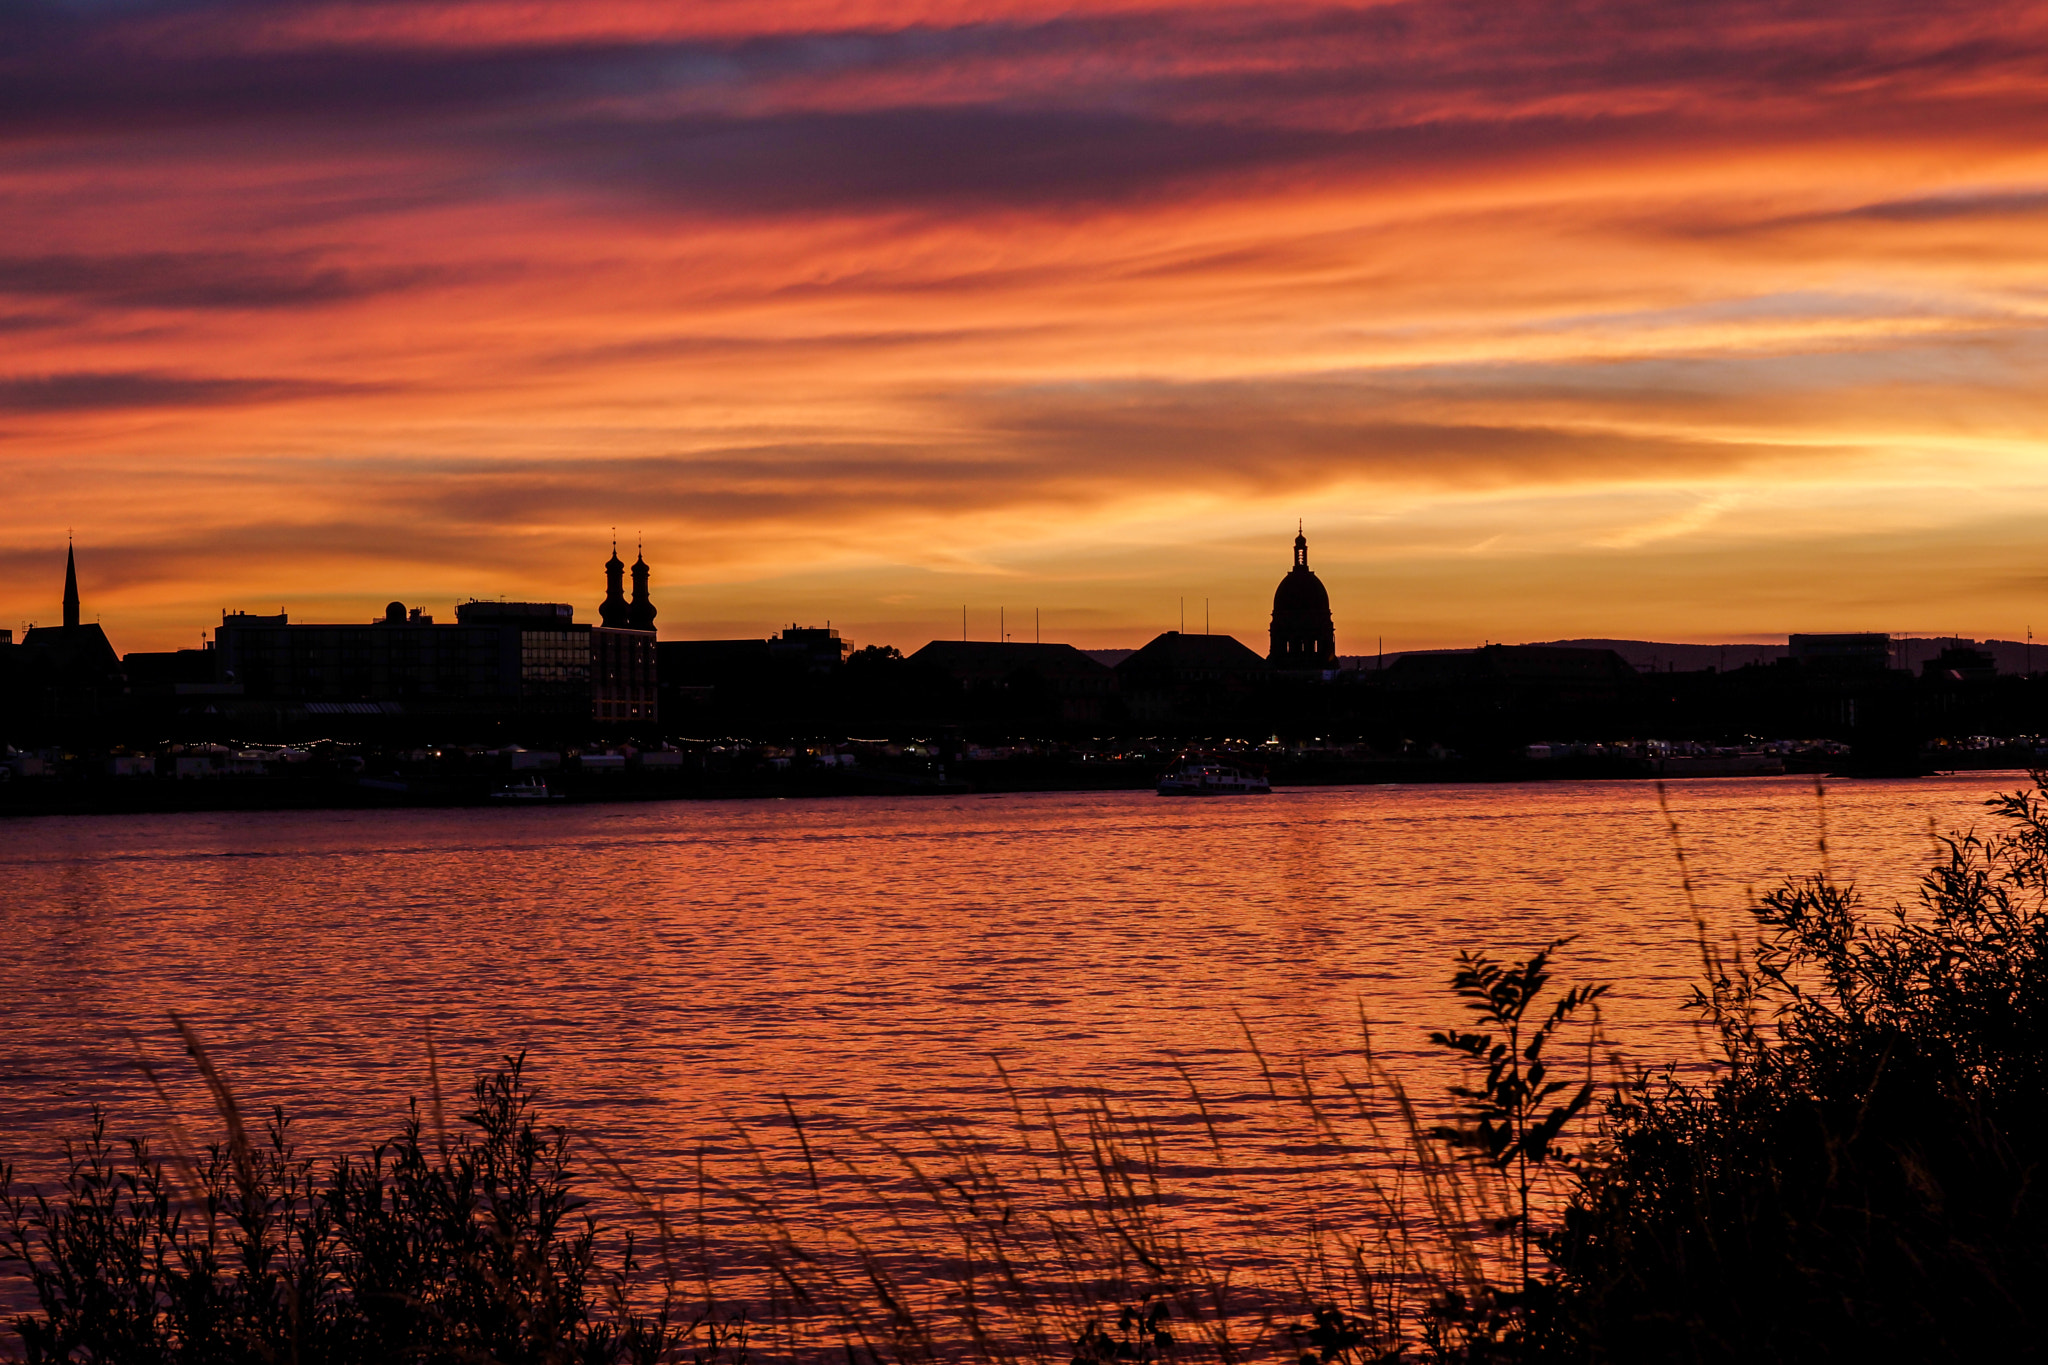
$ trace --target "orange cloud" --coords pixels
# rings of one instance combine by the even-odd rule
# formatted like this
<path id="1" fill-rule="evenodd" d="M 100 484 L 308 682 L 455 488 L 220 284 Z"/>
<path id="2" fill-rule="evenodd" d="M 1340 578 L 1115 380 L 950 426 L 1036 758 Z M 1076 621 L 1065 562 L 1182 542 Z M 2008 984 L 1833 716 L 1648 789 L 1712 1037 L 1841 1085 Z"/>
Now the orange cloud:
<path id="1" fill-rule="evenodd" d="M 1691 24 L 1644 0 L 1530 6 L 953 3 L 238 5 L 198 1 L 90 11 L 36 2 L 0 23 L 0 434 L 17 534 L 0 560 L 0 608 L 19 620 L 54 612 L 56 546 L 77 527 L 91 600 L 126 649 L 187 639 L 223 604 L 360 616 L 385 601 L 511 591 L 585 602 L 611 526 L 648 534 L 669 631 L 752 629 L 815 614 L 906 646 L 994 592 L 1055 597 L 1077 639 L 1136 640 L 1192 579 L 1254 633 L 1294 515 L 1315 516 L 1345 631 L 1420 645 L 1519 635 L 1779 632 L 1850 614 L 1867 626 L 2012 632 L 2039 588 L 2011 519 L 2048 510 L 2040 467 L 2048 6 L 1728 5 Z M 1912 545 L 1917 571 L 1873 567 L 1863 544 Z"/>

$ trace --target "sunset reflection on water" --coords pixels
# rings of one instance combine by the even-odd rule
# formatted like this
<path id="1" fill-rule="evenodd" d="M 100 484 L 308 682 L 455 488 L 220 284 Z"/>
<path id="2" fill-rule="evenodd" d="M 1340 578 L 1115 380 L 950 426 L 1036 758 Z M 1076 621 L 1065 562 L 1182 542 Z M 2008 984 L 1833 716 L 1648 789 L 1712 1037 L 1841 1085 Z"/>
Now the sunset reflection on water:
<path id="1" fill-rule="evenodd" d="M 550 1111 L 654 1183 L 676 1183 L 700 1143 L 782 1126 L 782 1097 L 821 1125 L 913 1134 L 935 1119 L 1002 1125 L 1009 1111 L 996 1060 L 1027 1095 L 1060 1101 L 1098 1091 L 1169 1117 L 1188 1107 L 1182 1063 L 1226 1118 L 1257 1089 L 1238 1018 L 1273 1055 L 1345 1064 L 1368 1017 L 1378 1059 L 1429 1093 L 1444 1079 L 1424 1053 L 1423 1030 L 1457 1021 L 1444 986 L 1459 948 L 1517 952 L 1572 934 L 1558 977 L 1613 981 L 1604 1026 L 1632 1062 L 1697 1059 L 1701 1043 L 1679 1005 L 1698 962 L 1693 929 L 1652 786 L 1645 783 L 1299 789 L 1263 799 L 1169 802 L 1144 793 L 585 806 L 565 809 L 233 814 L 16 821 L 0 831 L 9 930 L 0 943 L 9 1038 L 0 1075 L 0 1155 L 37 1174 L 98 1103 L 116 1133 L 156 1129 L 162 1110 L 133 1063 L 136 1046 L 165 1065 L 174 1100 L 190 1117 L 204 1108 L 166 1021 L 174 1009 L 192 1022 L 248 1104 L 288 1103 L 313 1151 L 386 1133 L 427 1085 L 427 1031 L 452 1079 L 524 1048 Z M 1816 865 L 1819 809 L 1808 778 L 1674 783 L 1670 796 L 1708 920 L 1722 933 L 1739 926 L 1746 889 Z M 1929 854 L 1929 828 L 1983 822 L 1982 797 L 2023 783 L 2016 773 L 1830 785 L 1825 807 L 1834 871 L 1884 895 L 1906 894 Z"/>

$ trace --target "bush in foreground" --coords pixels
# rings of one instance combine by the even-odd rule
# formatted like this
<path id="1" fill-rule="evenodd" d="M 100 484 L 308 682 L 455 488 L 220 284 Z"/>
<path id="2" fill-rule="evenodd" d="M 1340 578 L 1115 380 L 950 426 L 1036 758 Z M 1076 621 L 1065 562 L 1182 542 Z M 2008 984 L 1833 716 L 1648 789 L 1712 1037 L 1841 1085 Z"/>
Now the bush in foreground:
<path id="1" fill-rule="evenodd" d="M 1693 1003 L 1718 1024 L 1726 1063 L 1708 1084 L 1685 1084 L 1668 1074 L 1641 1078 L 1618 1098 L 1608 1119 L 1604 1158 L 1586 1169 L 1573 1201 L 1546 1242 L 1553 1261 L 1536 1339 L 1552 1359 L 1630 1361 L 1985 1361 L 2036 1358 L 2044 1351 L 2043 1281 L 2048 1269 L 2048 806 L 2038 777 L 2035 790 L 1992 800 L 2005 831 L 1949 837 L 1914 906 L 1871 915 L 1854 890 L 1823 876 L 1787 881 L 1752 908 L 1761 934 L 1748 961 L 1714 961 Z"/>
<path id="2" fill-rule="evenodd" d="M 519 1058 L 477 1080 L 459 1132 L 426 1135 L 416 1110 L 398 1136 L 362 1157 L 340 1159 L 319 1179 L 311 1162 L 295 1157 L 282 1114 L 274 1115 L 260 1140 L 251 1140 L 225 1087 L 195 1048 L 228 1130 L 226 1141 L 165 1161 L 136 1140 L 116 1149 L 97 1118 L 87 1139 L 67 1149 L 67 1168 L 58 1200 L 27 1195 L 0 1179 L 0 1245 L 32 1287 L 39 1311 L 14 1321 L 30 1362 L 105 1362 L 109 1365 L 233 1365 L 287 1361 L 315 1365 L 500 1362 L 504 1365 L 617 1365 L 667 1359 L 690 1333 L 670 1320 L 671 1298 L 642 1313 L 625 1301 L 635 1262 L 630 1237 L 613 1265 L 601 1261 L 596 1224 L 576 1216 L 565 1138 L 539 1129 Z"/>

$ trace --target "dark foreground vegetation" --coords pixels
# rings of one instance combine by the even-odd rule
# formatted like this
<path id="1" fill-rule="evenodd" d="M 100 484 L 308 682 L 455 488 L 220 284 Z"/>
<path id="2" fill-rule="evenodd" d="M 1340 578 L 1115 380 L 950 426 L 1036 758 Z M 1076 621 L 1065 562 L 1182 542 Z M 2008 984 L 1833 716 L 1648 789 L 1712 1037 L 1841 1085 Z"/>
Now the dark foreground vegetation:
<path id="1" fill-rule="evenodd" d="M 248 1133 L 226 1087 L 206 1068 L 227 1127 L 225 1141 L 161 1158 L 140 1142 L 109 1145 L 101 1124 L 69 1150 L 64 1190 L 55 1202 L 9 1190 L 5 1248 L 32 1285 L 39 1311 L 14 1323 L 30 1361 L 181 1362 L 600 1362 L 664 1360 L 690 1329 L 674 1323 L 672 1300 L 641 1311 L 625 1303 L 621 1288 L 635 1276 L 635 1250 L 629 1237 L 609 1262 L 600 1263 L 595 1225 L 575 1215 L 566 1138 L 541 1132 L 516 1058 L 504 1070 L 478 1078 L 458 1132 L 426 1133 L 416 1112 L 395 1139 L 321 1172 L 293 1152 L 285 1119 L 276 1115 L 261 1135 Z"/>
<path id="2" fill-rule="evenodd" d="M 2048 809 L 2038 788 L 1995 800 L 2001 832 L 1949 837 L 1915 904 L 1872 916 L 1853 891 L 1823 874 L 1782 884 L 1753 908 L 1762 933 L 1748 960 L 1715 961 L 1692 1003 L 1717 1024 L 1726 1064 L 1710 1084 L 1686 1085 L 1668 1075 L 1639 1078 L 1617 1098 L 1559 1224 L 1542 1238 L 1552 1264 L 1532 1301 L 1531 1338 L 1539 1356 L 1597 1360 L 1855 1360 L 1982 1361 L 2037 1358 L 2047 1348 L 2048 1200 L 2042 1181 L 2048 1136 Z"/>
<path id="3" fill-rule="evenodd" d="M 1174 1195 L 1191 1181 L 1229 1188 L 1240 1161 L 1200 1096 L 1206 1163 L 1106 1099 L 1078 1114 L 1026 1113 L 1002 1139 L 936 1126 L 919 1152 L 889 1148 L 874 1165 L 826 1149 L 791 1112 L 787 1160 L 755 1150 L 735 1173 L 698 1172 L 697 1224 L 683 1231 L 620 1170 L 612 1173 L 645 1236 L 606 1235 L 580 1201 L 570 1138 L 541 1124 L 519 1061 L 479 1078 L 458 1121 L 416 1112 L 391 1142 L 321 1167 L 294 1155 L 282 1116 L 252 1135 L 195 1037 L 186 1036 L 224 1128 L 213 1146 L 111 1144 L 96 1126 L 46 1199 L 8 1179 L 0 1238 L 25 1306 L 14 1332 L 30 1361 L 203 1362 L 1073 1361 L 1280 1360 L 1299 1362 L 2018 1360 L 2042 1355 L 2048 1112 L 2048 795 L 2038 789 L 1994 800 L 1998 831 L 1947 838 L 1915 904 L 1874 912 L 1826 872 L 1786 882 L 1754 904 L 1755 941 L 1723 952 L 1700 921 L 1703 977 L 1693 1000 L 1720 1044 L 1713 1067 L 1611 1076 L 1596 1066 L 1598 986 L 1561 989 L 1551 980 L 1558 944 L 1518 961 L 1466 956 L 1451 983 L 1464 1018 L 1432 1038 L 1467 1074 L 1440 1107 L 1417 1102 L 1364 1051 L 1334 1078 L 1257 1057 L 1300 1197 L 1181 1224 Z"/>

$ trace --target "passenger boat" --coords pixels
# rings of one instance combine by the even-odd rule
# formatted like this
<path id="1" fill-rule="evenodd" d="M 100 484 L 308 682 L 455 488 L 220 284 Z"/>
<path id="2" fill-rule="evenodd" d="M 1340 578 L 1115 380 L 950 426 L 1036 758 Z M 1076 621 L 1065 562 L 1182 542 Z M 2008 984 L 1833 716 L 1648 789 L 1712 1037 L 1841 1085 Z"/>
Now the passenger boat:
<path id="1" fill-rule="evenodd" d="M 1754 752 L 1738 752 L 1706 755 L 1671 755 L 1656 761 L 1656 771 L 1660 777 L 1709 777 L 1775 775 L 1785 773 L 1784 757 L 1777 754 Z"/>
<path id="2" fill-rule="evenodd" d="M 544 780 L 534 776 L 530 776 L 519 782 L 510 784 L 490 793 L 490 799 L 498 801 L 550 801 L 567 799 L 560 795 L 550 792 Z"/>
<path id="3" fill-rule="evenodd" d="M 1158 779 L 1157 793 L 1163 796 L 1204 796 L 1270 794 L 1270 783 L 1265 776 L 1230 765 L 1190 758 Z"/>

